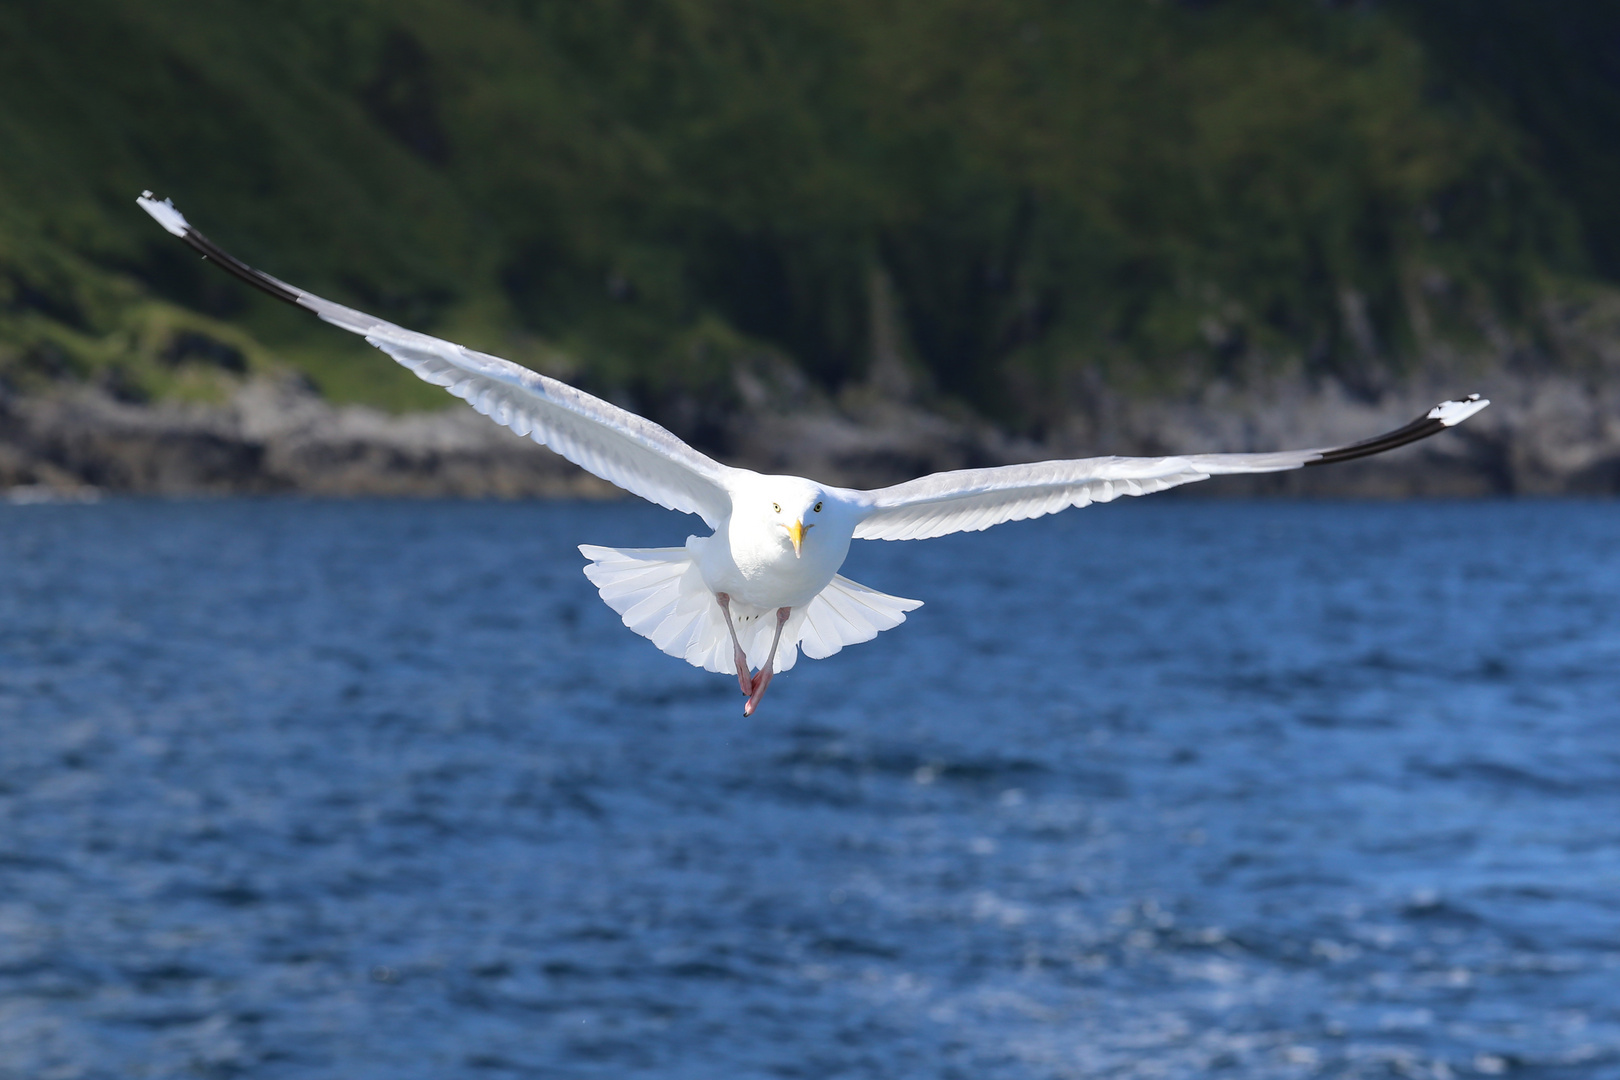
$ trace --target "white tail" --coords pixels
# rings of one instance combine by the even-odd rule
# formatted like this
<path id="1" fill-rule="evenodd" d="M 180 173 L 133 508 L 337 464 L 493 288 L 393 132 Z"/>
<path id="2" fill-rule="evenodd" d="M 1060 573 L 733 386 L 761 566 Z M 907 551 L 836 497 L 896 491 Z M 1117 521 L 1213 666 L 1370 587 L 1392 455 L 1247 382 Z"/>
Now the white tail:
<path id="1" fill-rule="evenodd" d="M 717 673 L 734 671 L 731 645 L 724 616 L 686 548 L 620 549 L 581 544 L 579 551 L 590 561 L 584 572 L 607 604 L 621 615 L 626 625 L 670 655 Z M 794 610 L 784 630 L 773 668 L 780 673 L 794 666 L 800 646 L 808 658 L 822 659 L 849 645 L 871 640 L 880 632 L 897 626 L 922 602 L 883 594 L 837 575 L 809 604 Z M 760 667 L 768 656 L 775 625 L 767 610 L 757 610 L 733 603 L 732 614 L 738 637 L 752 667 Z"/>

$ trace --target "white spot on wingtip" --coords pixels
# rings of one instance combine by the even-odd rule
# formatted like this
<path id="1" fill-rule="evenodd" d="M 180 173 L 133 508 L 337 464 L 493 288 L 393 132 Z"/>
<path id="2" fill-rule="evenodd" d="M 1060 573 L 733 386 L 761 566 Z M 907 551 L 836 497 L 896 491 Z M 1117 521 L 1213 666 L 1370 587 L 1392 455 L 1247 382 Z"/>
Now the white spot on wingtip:
<path id="1" fill-rule="evenodd" d="M 1475 393 L 1462 400 L 1444 402 L 1436 406 L 1427 414 L 1428 418 L 1440 420 L 1442 424 L 1448 427 L 1453 426 L 1469 418 L 1489 405 L 1490 401 Z"/>
<path id="2" fill-rule="evenodd" d="M 189 229 L 189 224 L 184 217 L 173 205 L 170 199 L 159 201 L 153 197 L 152 191 L 143 191 L 136 203 L 156 220 L 165 230 L 178 237 L 184 237 Z"/>

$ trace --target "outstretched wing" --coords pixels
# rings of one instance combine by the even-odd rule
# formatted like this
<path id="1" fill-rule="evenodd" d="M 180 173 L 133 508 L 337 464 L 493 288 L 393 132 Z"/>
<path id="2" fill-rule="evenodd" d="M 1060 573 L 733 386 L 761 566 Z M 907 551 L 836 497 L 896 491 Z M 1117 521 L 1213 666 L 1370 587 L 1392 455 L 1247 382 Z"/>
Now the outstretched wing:
<path id="1" fill-rule="evenodd" d="M 1382 452 L 1425 438 L 1463 421 L 1490 403 L 1475 394 L 1463 400 L 1443 402 L 1406 426 L 1378 437 L 1342 447 L 1268 453 L 1214 454 L 1161 457 L 1112 457 L 1049 461 L 1010 466 L 939 473 L 863 494 L 869 508 L 853 533 L 856 538 L 896 540 L 931 538 L 955 532 L 982 530 L 1003 522 L 1031 518 L 1126 495 L 1143 495 L 1223 474 L 1276 472 L 1345 461 Z"/>
<path id="2" fill-rule="evenodd" d="M 636 495 L 673 510 L 698 514 L 714 528 L 730 513 L 727 467 L 696 451 L 663 427 L 575 388 L 497 357 L 410 330 L 290 286 L 235 259 L 190 226 L 168 199 L 158 203 L 148 191 L 137 201 L 159 224 L 231 274 L 281 300 L 309 310 L 331 324 L 360 335 L 427 382 L 441 386 L 493 420 L 548 447 L 588 471 Z"/>

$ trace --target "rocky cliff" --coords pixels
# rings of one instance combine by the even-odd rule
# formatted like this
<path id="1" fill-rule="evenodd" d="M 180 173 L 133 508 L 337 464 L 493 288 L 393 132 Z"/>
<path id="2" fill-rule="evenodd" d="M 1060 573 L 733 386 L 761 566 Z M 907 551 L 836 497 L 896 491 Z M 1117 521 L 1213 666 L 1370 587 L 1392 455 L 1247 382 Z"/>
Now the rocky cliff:
<path id="1" fill-rule="evenodd" d="M 1608 494 L 1620 492 L 1620 386 L 1610 379 L 1502 374 L 1405 386 L 1368 401 L 1330 382 L 1285 379 L 1239 388 L 1218 381 L 1180 398 L 1140 400 L 1099 388 L 1088 407 L 1036 441 L 1011 438 L 979 420 L 945 415 L 867 387 L 838 401 L 814 400 L 786 408 L 753 377 L 739 374 L 739 398 L 748 406 L 733 413 L 717 433 L 717 457 L 755 469 L 801 473 L 839 484 L 874 487 L 930 471 L 1060 456 L 1259 450 L 1345 443 L 1399 426 L 1441 399 L 1477 389 L 1493 399 L 1492 407 L 1463 427 L 1389 455 L 1328 469 L 1216 481 L 1191 490 L 1210 495 L 1291 494 L 1393 497 L 1419 495 Z M 0 398 L 0 487 L 20 499 L 96 492 L 176 495 L 291 492 L 330 496 L 602 497 L 616 490 L 457 403 L 441 412 L 395 415 L 364 407 L 330 405 L 296 378 L 248 380 L 224 404 L 130 403 L 88 386 L 69 386 L 45 395 Z"/>

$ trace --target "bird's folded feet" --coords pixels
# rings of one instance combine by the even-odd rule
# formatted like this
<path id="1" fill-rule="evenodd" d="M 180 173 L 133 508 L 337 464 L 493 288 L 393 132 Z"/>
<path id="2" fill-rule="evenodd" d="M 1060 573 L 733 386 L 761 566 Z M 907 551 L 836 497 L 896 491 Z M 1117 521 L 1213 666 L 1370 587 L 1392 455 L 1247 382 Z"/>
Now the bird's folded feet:
<path id="1" fill-rule="evenodd" d="M 753 676 L 749 697 L 744 707 L 744 717 L 750 717 L 757 708 L 764 695 L 767 688 L 774 675 L 772 668 L 768 665 Z"/>
<path id="2" fill-rule="evenodd" d="M 745 704 L 744 713 L 745 718 L 751 716 L 757 707 L 774 674 L 773 666 L 783 629 L 791 614 L 791 607 L 781 607 L 777 609 L 775 632 L 770 651 L 765 663 L 760 670 L 753 678 L 748 700 Z"/>

